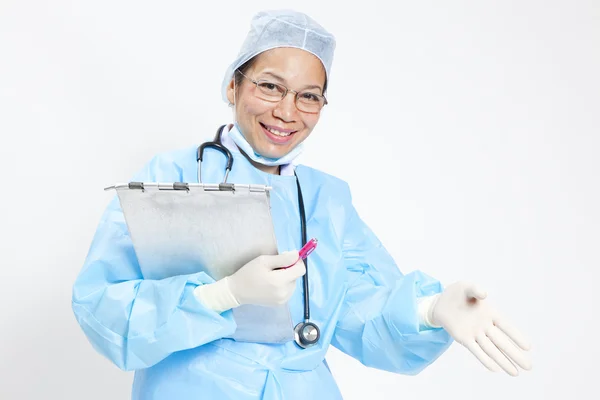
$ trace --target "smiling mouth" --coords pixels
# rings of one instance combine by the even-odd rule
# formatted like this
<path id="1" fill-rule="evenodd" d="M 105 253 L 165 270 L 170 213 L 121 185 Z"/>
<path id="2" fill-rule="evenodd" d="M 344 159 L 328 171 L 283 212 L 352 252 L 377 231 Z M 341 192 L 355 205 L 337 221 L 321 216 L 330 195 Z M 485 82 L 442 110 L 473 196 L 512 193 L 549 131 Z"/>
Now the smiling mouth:
<path id="1" fill-rule="evenodd" d="M 262 123 L 259 124 L 266 130 L 276 136 L 283 137 L 287 137 L 292 135 L 298 131 L 285 131 L 283 132 L 271 127 L 267 126 Z"/>

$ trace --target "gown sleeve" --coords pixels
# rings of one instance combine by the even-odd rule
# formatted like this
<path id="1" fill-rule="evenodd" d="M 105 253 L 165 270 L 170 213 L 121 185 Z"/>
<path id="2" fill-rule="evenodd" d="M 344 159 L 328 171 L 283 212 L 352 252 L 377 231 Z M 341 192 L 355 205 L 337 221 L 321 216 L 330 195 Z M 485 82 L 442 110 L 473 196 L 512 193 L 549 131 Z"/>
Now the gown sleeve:
<path id="1" fill-rule="evenodd" d="M 403 274 L 382 244 L 360 217 L 352 204 L 348 189 L 347 210 L 343 241 L 343 260 L 348 274 L 347 289 L 339 320 L 336 325 L 332 343 L 336 348 L 358 360 L 364 365 L 382 370 L 409 375 L 417 374 L 434 361 L 451 345 L 452 340 L 448 333 L 441 328 L 432 329 L 424 326 L 420 321 L 418 305 L 420 299 L 442 292 L 441 283 L 419 271 Z"/>
<path id="2" fill-rule="evenodd" d="M 96 350 L 122 370 L 143 369 L 154 365 L 175 352 L 196 347 L 231 334 L 235 331 L 236 327 L 231 311 L 220 314 L 205 307 L 194 295 L 194 288 L 215 281 L 203 272 L 154 280 L 144 278 L 140 268 L 119 202 L 116 195 L 103 213 L 82 268 L 75 281 L 72 292 L 72 308 L 76 319 L 90 343 Z M 173 164 L 155 157 L 134 177 L 133 181 L 154 182 L 176 181 L 177 171 Z"/>

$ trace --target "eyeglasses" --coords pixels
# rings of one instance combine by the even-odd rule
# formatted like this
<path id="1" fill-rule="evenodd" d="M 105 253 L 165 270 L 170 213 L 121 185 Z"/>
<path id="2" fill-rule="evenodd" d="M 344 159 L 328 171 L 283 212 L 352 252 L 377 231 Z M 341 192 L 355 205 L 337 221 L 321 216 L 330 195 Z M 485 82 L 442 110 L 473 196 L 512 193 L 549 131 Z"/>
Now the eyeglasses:
<path id="1" fill-rule="evenodd" d="M 255 84 L 257 88 L 256 95 L 260 99 L 271 102 L 279 102 L 290 92 L 295 93 L 295 104 L 299 111 L 309 113 L 319 113 L 322 108 L 328 103 L 325 97 L 322 95 L 311 92 L 307 90 L 298 92 L 288 88 L 281 84 L 261 79 L 257 81 L 247 76 L 238 69 L 237 72 Z"/>

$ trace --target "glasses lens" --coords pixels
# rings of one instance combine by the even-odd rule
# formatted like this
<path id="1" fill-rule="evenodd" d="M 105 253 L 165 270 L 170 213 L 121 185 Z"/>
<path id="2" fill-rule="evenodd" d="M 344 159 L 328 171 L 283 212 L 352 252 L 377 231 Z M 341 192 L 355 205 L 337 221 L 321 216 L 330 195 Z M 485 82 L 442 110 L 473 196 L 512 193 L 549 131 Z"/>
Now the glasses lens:
<path id="1" fill-rule="evenodd" d="M 271 101 L 279 101 L 282 99 L 283 95 L 286 91 L 285 87 L 281 85 L 275 83 L 264 81 L 259 81 L 257 84 L 258 89 L 257 94 L 258 97 L 264 100 Z"/>
<path id="2" fill-rule="evenodd" d="M 275 83 L 261 80 L 256 83 L 257 89 L 256 96 L 264 100 L 272 102 L 277 102 L 282 100 L 284 95 L 287 91 L 285 86 Z M 296 106 L 300 111 L 308 113 L 318 113 L 325 104 L 325 98 L 318 94 L 306 91 L 308 92 L 300 92 L 297 97 Z"/>
<path id="3" fill-rule="evenodd" d="M 297 97 L 297 106 L 299 110 L 304 112 L 311 113 L 318 113 L 324 105 L 326 99 L 322 96 L 311 92 L 300 92 Z"/>

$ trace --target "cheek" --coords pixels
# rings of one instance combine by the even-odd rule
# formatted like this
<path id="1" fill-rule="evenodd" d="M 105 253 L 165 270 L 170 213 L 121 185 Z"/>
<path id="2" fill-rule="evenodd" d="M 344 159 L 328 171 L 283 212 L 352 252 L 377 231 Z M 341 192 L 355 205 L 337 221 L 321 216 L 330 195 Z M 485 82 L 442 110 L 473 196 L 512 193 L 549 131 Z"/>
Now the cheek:
<path id="1" fill-rule="evenodd" d="M 244 106 L 243 109 L 245 114 L 249 117 L 254 117 L 262 115 L 271 111 L 273 105 L 267 104 L 255 98 L 251 98 L 244 102 Z"/>
<path id="2" fill-rule="evenodd" d="M 304 118 L 303 117 L 303 122 L 306 128 L 310 131 L 315 127 L 319 120 L 320 114 L 317 114 L 313 116 L 308 116 Z"/>

